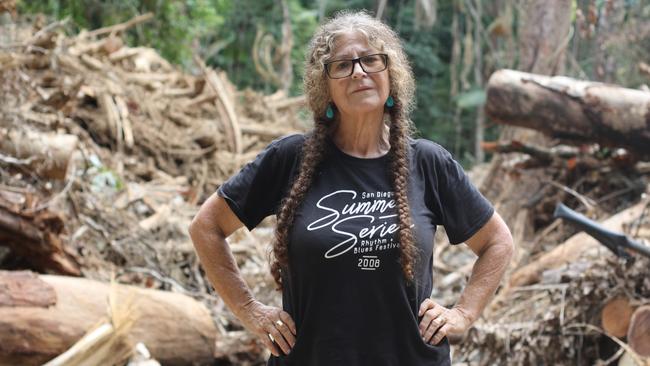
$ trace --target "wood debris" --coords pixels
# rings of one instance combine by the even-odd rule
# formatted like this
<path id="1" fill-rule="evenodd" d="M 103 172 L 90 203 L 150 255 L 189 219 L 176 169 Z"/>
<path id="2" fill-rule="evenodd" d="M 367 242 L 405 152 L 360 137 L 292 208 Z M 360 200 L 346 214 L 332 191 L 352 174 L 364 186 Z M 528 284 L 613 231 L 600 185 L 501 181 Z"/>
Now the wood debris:
<path id="1" fill-rule="evenodd" d="M 460 343 L 454 346 L 454 363 L 483 365 L 502 364 L 522 365 L 537 364 L 568 365 L 650 365 L 646 309 L 650 303 L 650 259 L 636 252 L 627 251 L 629 259 L 620 258 L 595 239 L 553 216 L 556 205 L 561 202 L 604 226 L 650 248 L 650 183 L 648 165 L 650 126 L 645 123 L 650 97 L 646 91 L 625 89 L 610 85 L 578 81 L 563 77 L 549 77 L 504 70 L 494 74 L 489 82 L 486 112 L 499 123 L 531 128 L 546 133 L 550 138 L 526 138 L 535 134 L 518 133 L 504 134 L 501 140 L 482 144 L 485 150 L 496 154 L 492 162 L 476 168 L 472 175 L 475 182 L 493 202 L 510 227 L 517 247 L 514 259 L 502 287 L 479 319 Z M 440 235 L 434 262 L 438 275 L 434 275 L 434 297 L 449 306 L 453 305 L 471 273 L 471 265 L 475 257 L 449 245 Z"/>
<path id="2" fill-rule="evenodd" d="M 106 329 L 95 325 L 104 314 L 113 272 L 117 281 L 138 287 L 139 300 L 148 301 L 144 311 L 159 324 L 133 323 L 130 364 L 212 363 L 216 359 L 240 365 L 263 364 L 269 352 L 243 328 L 205 279 L 186 230 L 200 203 L 274 138 L 306 129 L 308 123 L 298 118 L 306 98 L 287 96 L 283 91 L 264 96 L 249 90 L 237 91 L 225 74 L 209 67 L 197 58 L 194 71 L 184 73 L 149 48 L 127 46 L 121 36 L 127 28 L 152 17 L 145 14 L 122 24 L 65 36 L 66 20 L 42 27 L 20 24 L 0 28 L 3 45 L 0 49 L 0 137 L 0 268 L 82 276 L 76 279 L 14 271 L 0 275 L 0 317 L 20 332 L 1 331 L 7 338 L 19 334 L 34 340 L 28 350 L 20 337 L 2 340 L 19 346 L 1 349 L 20 364 L 43 363 L 69 350 L 86 349 L 72 346 L 85 334 L 102 340 Z M 556 204 L 560 202 L 642 243 L 650 243 L 650 200 L 647 124 L 640 123 L 648 107 L 647 92 L 624 90 L 612 86 L 503 71 L 491 83 L 485 111 L 499 122 L 535 128 L 552 136 L 547 139 L 529 139 L 519 133 L 483 146 L 497 155 L 490 164 L 477 167 L 471 175 L 510 225 L 518 248 L 504 286 L 486 312 L 454 350 L 455 364 L 604 364 L 617 362 L 641 365 L 647 360 L 648 306 L 650 302 L 649 259 L 634 254 L 631 261 L 618 258 L 599 243 L 552 216 Z M 267 263 L 273 218 L 251 233 L 242 229 L 229 238 L 233 254 L 255 297 L 264 303 L 281 306 Z M 475 256 L 467 250 L 447 244 L 440 229 L 434 254 L 434 299 L 452 307 L 469 276 Z M 28 324 L 38 323 L 72 330 L 53 339 L 41 339 Z M 156 303 L 182 303 L 186 310 L 158 309 Z M 194 326 L 184 339 L 167 340 L 164 336 L 184 334 L 183 325 Z M 78 298 L 89 297 L 93 309 L 80 309 Z M 186 318 L 185 325 L 168 319 Z M 526 189 L 512 189 L 524 181 Z"/>
<path id="3" fill-rule="evenodd" d="M 9 364 L 38 365 L 64 352 L 88 332 L 86 338 L 95 338 L 92 342 L 105 343 L 115 332 L 127 334 L 137 341 L 144 343 L 156 359 L 169 365 L 206 364 L 212 360 L 217 333 L 209 312 L 204 304 L 182 294 L 115 284 L 110 285 L 89 279 L 49 275 L 41 275 L 36 277 L 32 274 L 17 271 L 0 271 L 0 282 L 16 283 L 14 293 L 18 292 L 31 305 L 0 306 L 0 316 L 2 320 L 0 336 L 3 346 L 0 352 L 0 359 Z M 23 281 L 36 282 L 56 295 L 55 304 L 33 306 L 41 301 L 40 292 L 34 293 L 21 286 Z M 85 344 L 64 359 L 75 359 L 81 357 L 81 353 L 92 344 Z M 91 329 L 108 316 L 111 320 L 93 329 L 95 333 Z M 98 357 L 99 350 L 95 347 L 94 355 L 87 355 L 83 357 Z M 52 361 L 52 365 L 73 364 Z M 119 330 L 126 325 L 129 330 Z M 109 303 L 110 311 L 106 310 Z"/>
<path id="4" fill-rule="evenodd" d="M 650 157 L 650 125 L 647 121 L 647 115 L 650 108 L 650 92 L 594 82 L 582 81 L 560 76 L 550 77 L 510 70 L 501 70 L 494 73 L 488 82 L 486 112 L 491 118 L 497 122 L 535 129 L 551 136 L 582 141 L 600 142 L 612 146 L 624 147 L 638 154 Z"/>
<path id="5" fill-rule="evenodd" d="M 95 325 L 108 295 L 103 286 L 115 275 L 117 281 L 147 289 L 164 291 L 159 303 L 171 305 L 168 311 L 151 304 L 144 306 L 157 324 L 135 323 L 130 335 L 136 337 L 131 345 L 131 364 L 211 364 L 215 358 L 235 364 L 264 362 L 263 345 L 250 337 L 242 344 L 243 328 L 205 279 L 186 230 L 199 205 L 227 179 L 277 137 L 306 130 L 306 122 L 298 118 L 305 97 L 289 97 L 282 92 L 264 96 L 250 90 L 238 91 L 229 81 L 226 74 L 208 67 L 198 58 L 193 70 L 183 71 L 167 62 L 152 48 L 127 46 L 121 36 L 126 29 L 153 17 L 147 13 L 122 24 L 66 36 L 67 19 L 42 27 L 22 23 L 0 24 L 0 101 L 0 243 L 0 269 L 26 270 L 86 277 L 75 281 L 68 291 L 79 290 L 77 296 L 92 294 L 93 311 L 76 309 L 65 301 L 56 285 L 21 278 L 17 280 L 31 292 L 27 295 L 14 286 L 0 288 L 0 312 L 13 311 L 24 337 L 38 337 L 37 329 L 24 324 L 57 324 L 72 331 L 54 339 L 33 339 L 29 350 L 3 347 L 4 358 L 23 364 L 40 364 L 64 352 Z M 258 299 L 270 304 L 280 305 L 268 267 L 266 249 L 273 232 L 262 227 L 253 233 L 238 232 L 229 239 L 242 273 Z M 48 311 L 36 306 L 31 313 L 22 304 L 29 301 L 55 302 Z M 185 314 L 174 314 L 172 303 L 181 295 Z M 60 277 L 38 277 L 54 284 Z M 42 310 L 44 318 L 29 318 Z M 176 323 L 187 314 L 185 325 Z M 11 338 L 19 344 L 27 338 Z M 83 358 L 77 346 L 74 356 Z M 164 321 L 167 311 L 173 321 Z M 173 334 L 176 340 L 162 339 Z M 139 292 L 138 298 L 150 298 Z"/>

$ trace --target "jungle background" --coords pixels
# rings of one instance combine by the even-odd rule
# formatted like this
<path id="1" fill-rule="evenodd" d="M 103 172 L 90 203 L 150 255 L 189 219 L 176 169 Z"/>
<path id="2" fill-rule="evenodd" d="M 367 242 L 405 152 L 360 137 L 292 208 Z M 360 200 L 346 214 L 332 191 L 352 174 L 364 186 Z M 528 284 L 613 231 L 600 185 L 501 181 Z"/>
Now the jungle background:
<path id="1" fill-rule="evenodd" d="M 650 365 L 650 260 L 635 250 L 611 250 L 555 214 L 558 202 L 648 249 L 650 229 L 650 2 L 643 0 L 135 0 L 85 0 L 53 1 L 0 0 L 0 365 L 178 364 L 263 365 L 270 353 L 246 331 L 207 282 L 187 232 L 190 221 L 207 197 L 275 138 L 308 129 L 311 123 L 300 84 L 306 44 L 320 22 L 343 9 L 365 9 L 394 28 L 402 39 L 417 80 L 417 105 L 412 117 L 420 136 L 441 143 L 466 168 L 474 184 L 492 201 L 512 230 L 518 252 L 495 299 L 460 344 L 452 346 L 455 365 Z M 240 230 L 228 239 L 244 278 L 261 302 L 282 306 L 267 266 L 267 247 L 273 235 L 273 216 L 253 231 Z M 452 307 L 469 276 L 475 257 L 465 248 L 449 245 L 443 229 L 436 235 L 433 299 Z"/>
<path id="2" fill-rule="evenodd" d="M 210 65 L 225 71 L 237 88 L 250 88 L 268 94 L 283 88 L 291 95 L 300 95 L 304 51 L 314 30 L 323 19 L 343 9 L 364 9 L 377 14 L 400 34 L 416 75 L 417 87 L 417 107 L 412 117 L 422 136 L 442 144 L 467 166 L 486 160 L 476 141 L 484 135 L 486 140 L 494 139 L 499 130 L 491 123 L 482 123 L 482 117 L 477 115 L 485 99 L 485 84 L 491 73 L 500 68 L 524 69 L 517 48 L 526 27 L 536 27 L 521 16 L 522 3 L 514 0 L 478 1 L 389 0 L 319 1 L 278 0 L 114 1 L 91 0 L 57 1 L 18 1 L 16 6 L 22 15 L 44 14 L 53 19 L 71 18 L 68 30 L 93 29 L 124 21 L 139 14 L 154 12 L 155 18 L 151 21 L 134 27 L 125 33 L 126 44 L 153 47 L 167 60 L 188 70 L 193 68 L 192 56 L 197 53 Z M 562 62 L 559 67 L 563 75 L 637 88 L 648 82 L 638 63 L 647 61 L 650 50 L 648 31 L 649 4 L 642 0 L 607 1 L 603 0 L 571 1 L 566 16 L 570 22 L 569 32 L 555 50 Z M 252 58 L 256 48 L 261 57 L 272 57 L 270 65 L 261 65 Z"/>

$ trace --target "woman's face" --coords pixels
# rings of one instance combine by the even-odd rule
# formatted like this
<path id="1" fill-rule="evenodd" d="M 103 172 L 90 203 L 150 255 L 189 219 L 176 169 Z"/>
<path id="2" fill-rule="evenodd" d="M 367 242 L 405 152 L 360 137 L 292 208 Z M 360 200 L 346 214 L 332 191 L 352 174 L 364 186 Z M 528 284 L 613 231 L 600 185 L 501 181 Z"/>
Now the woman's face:
<path id="1" fill-rule="evenodd" d="M 328 78 L 328 85 L 331 97 L 338 110 L 344 114 L 357 114 L 383 110 L 385 102 L 389 95 L 389 78 L 388 69 L 374 73 L 365 73 L 358 62 L 353 65 L 353 73 L 348 77 L 337 79 Z M 371 46 L 364 35 L 358 32 L 351 32 L 340 35 L 336 40 L 330 61 L 345 59 L 354 59 L 367 55 L 381 53 L 381 51 Z"/>

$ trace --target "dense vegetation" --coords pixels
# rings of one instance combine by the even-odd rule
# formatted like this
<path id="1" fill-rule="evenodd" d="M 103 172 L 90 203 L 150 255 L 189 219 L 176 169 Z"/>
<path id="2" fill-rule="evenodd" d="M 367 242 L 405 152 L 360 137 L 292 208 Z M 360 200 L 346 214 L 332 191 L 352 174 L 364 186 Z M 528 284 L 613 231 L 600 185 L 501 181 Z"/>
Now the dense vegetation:
<path id="1" fill-rule="evenodd" d="M 283 20 L 290 19 L 292 42 L 290 53 L 293 79 L 288 89 L 291 94 L 299 94 L 304 50 L 307 42 L 320 20 L 342 9 L 366 9 L 375 14 L 383 1 L 371 0 L 88 0 L 33 1 L 21 0 L 18 7 L 22 14 L 42 13 L 57 18 L 71 17 L 73 27 L 91 29 L 123 21 L 141 13 L 154 12 L 155 20 L 135 27 L 127 33 L 129 43 L 154 47 L 170 60 L 190 70 L 194 67 L 191 54 L 198 53 L 213 66 L 226 70 L 232 80 L 241 88 L 248 87 L 269 93 L 281 88 L 277 78 L 264 74 L 252 59 L 253 51 L 269 56 L 271 74 L 279 69 L 282 56 Z M 491 72 L 502 67 L 517 68 L 517 23 L 517 10 L 522 0 L 395 0 L 386 2 L 381 17 L 400 33 L 417 75 L 417 109 L 413 118 L 422 136 L 439 142 L 454 152 L 464 163 L 471 163 L 475 156 L 474 136 L 477 111 L 484 99 L 484 85 Z M 581 78 L 613 82 L 638 88 L 640 77 L 635 64 L 650 56 L 650 7 L 641 0 L 573 0 L 572 31 L 569 37 L 565 74 Z M 488 121 L 485 140 L 493 139 L 498 131 Z M 623 4 L 619 12 L 604 11 L 614 3 Z"/>

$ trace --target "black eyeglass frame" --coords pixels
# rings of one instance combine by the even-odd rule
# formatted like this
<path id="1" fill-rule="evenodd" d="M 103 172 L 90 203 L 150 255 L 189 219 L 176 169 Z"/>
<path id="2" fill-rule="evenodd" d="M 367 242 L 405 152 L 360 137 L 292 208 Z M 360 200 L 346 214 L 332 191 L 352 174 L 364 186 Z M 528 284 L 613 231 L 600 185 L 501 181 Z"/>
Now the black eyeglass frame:
<path id="1" fill-rule="evenodd" d="M 341 79 L 346 78 L 352 75 L 354 71 L 354 67 L 357 62 L 364 72 L 368 74 L 381 72 L 387 69 L 389 60 L 387 54 L 383 53 L 378 53 L 374 54 L 365 55 L 354 59 L 343 59 L 335 60 L 324 63 L 324 67 L 326 75 L 331 79 Z M 352 61 L 352 66 L 348 75 L 340 77 L 332 77 L 330 74 L 329 65 L 341 61 Z M 366 71 L 361 60 L 362 59 L 371 56 L 382 56 L 385 65 L 383 69 L 376 71 Z"/>

